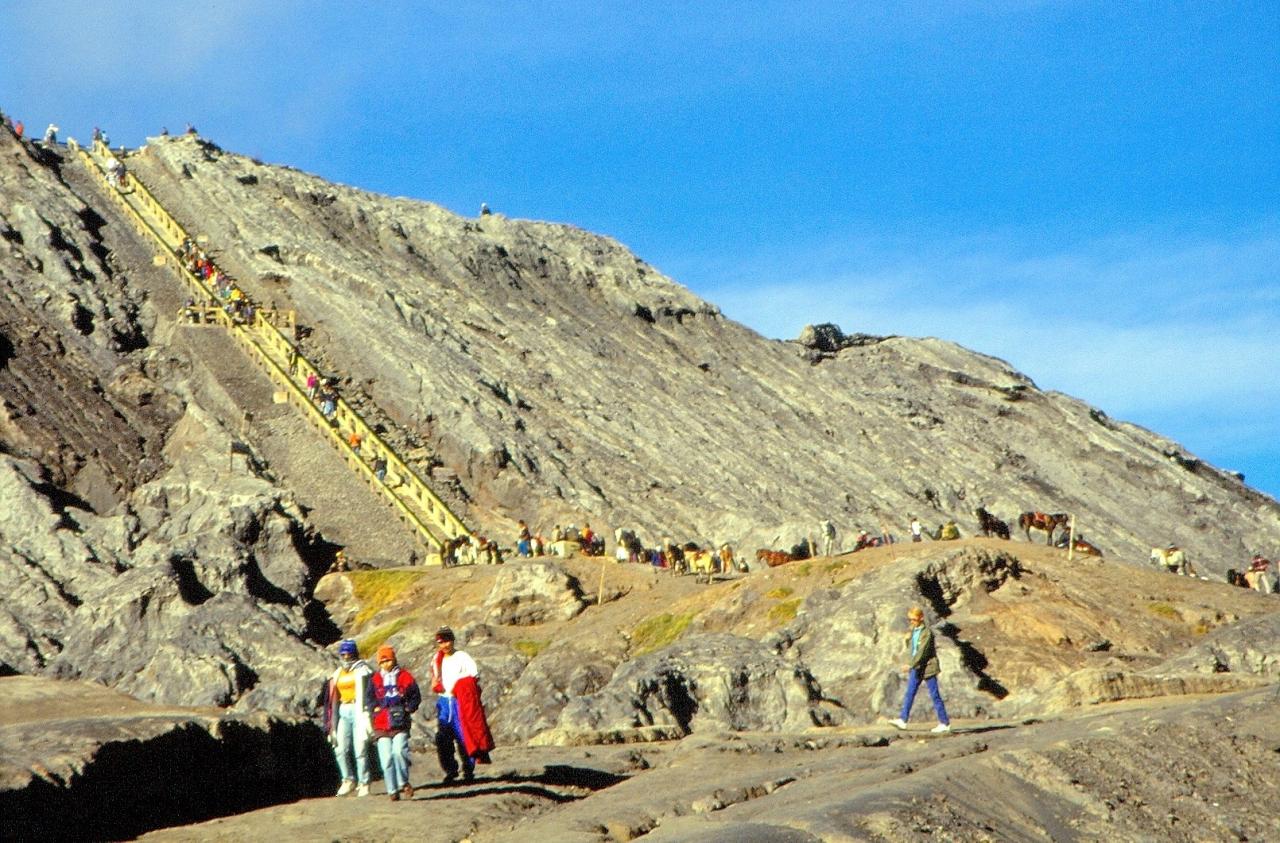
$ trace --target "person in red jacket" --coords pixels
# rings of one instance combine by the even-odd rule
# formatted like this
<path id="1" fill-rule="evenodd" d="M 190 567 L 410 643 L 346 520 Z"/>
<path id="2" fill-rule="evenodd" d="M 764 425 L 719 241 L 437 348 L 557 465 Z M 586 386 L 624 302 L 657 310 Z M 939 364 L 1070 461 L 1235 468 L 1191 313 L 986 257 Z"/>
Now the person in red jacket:
<path id="1" fill-rule="evenodd" d="M 413 676 L 398 665 L 394 648 L 384 644 L 377 651 L 379 670 L 371 676 L 373 703 L 372 726 L 387 792 L 392 801 L 413 797 L 413 789 L 409 782 L 409 769 L 410 763 L 408 742 L 411 726 L 411 716 L 418 708 L 421 702 L 420 690 Z"/>

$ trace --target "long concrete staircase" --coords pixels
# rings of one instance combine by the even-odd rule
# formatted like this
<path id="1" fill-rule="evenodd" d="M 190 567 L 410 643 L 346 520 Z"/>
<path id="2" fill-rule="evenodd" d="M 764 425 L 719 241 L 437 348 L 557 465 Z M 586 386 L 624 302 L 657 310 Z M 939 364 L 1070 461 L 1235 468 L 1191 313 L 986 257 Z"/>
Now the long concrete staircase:
<path id="1" fill-rule="evenodd" d="M 363 484 L 383 499 L 426 552 L 419 555 L 428 563 L 439 564 L 444 544 L 471 535 L 471 531 L 399 454 L 339 395 L 330 414 L 323 412 L 316 395 L 309 394 L 308 381 L 325 378 L 319 367 L 305 356 L 294 339 L 295 320 L 291 312 L 255 307 L 249 312 L 231 306 L 224 293 L 188 269 L 182 250 L 194 240 L 135 175 L 126 173 L 123 163 L 100 141 L 88 149 L 69 143 L 70 151 L 82 163 L 98 187 L 111 197 L 157 253 L 155 264 L 169 266 L 181 282 L 188 302 L 182 317 L 190 325 L 216 328 L 275 385 L 272 403 L 291 405 L 317 438 L 332 448 L 349 471 L 349 479 Z M 273 427 L 289 423 L 265 406 L 247 413 L 246 431 L 269 420 L 253 418 L 256 411 L 270 416 Z M 334 482 L 334 505 L 341 506 L 341 484 Z M 218 353 L 221 343 L 201 344 L 210 353 Z M 222 370 L 237 370 L 223 361 Z"/>

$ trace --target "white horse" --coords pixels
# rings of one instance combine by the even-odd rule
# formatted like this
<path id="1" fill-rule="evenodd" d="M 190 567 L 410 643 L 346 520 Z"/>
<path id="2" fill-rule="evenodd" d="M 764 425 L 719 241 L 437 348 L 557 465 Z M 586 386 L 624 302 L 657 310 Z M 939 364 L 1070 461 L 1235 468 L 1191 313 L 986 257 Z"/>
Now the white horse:
<path id="1" fill-rule="evenodd" d="M 1199 576 L 1189 561 L 1184 550 L 1176 546 L 1171 545 L 1166 548 L 1151 548 L 1150 560 L 1151 564 L 1164 569 L 1171 573 L 1187 576 Z"/>

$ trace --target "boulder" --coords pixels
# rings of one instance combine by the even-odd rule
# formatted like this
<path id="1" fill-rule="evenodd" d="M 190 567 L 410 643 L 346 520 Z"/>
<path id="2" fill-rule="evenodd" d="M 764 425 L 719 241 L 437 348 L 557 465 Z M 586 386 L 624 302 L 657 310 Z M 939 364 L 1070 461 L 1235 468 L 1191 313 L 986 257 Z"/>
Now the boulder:
<path id="1" fill-rule="evenodd" d="M 578 580 L 556 564 L 547 562 L 518 562 L 503 566 L 482 606 L 488 622 L 503 625 L 526 625 L 568 620 L 580 613 L 586 606 Z"/>
<path id="2" fill-rule="evenodd" d="M 788 661 L 762 643 L 735 635 L 713 634 L 682 640 L 660 651 L 624 662 L 600 691 L 570 699 L 556 722 L 561 734 L 619 731 L 651 726 L 675 728 L 687 733 L 697 730 L 774 730 L 806 728 L 823 721 L 818 706 L 821 694 L 811 674 L 793 661 Z"/>

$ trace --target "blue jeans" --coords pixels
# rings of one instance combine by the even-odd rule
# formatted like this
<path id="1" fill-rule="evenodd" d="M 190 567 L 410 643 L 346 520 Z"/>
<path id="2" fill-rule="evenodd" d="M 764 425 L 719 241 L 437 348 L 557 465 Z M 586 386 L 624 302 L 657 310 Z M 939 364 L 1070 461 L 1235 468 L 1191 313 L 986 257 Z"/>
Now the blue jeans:
<path id="1" fill-rule="evenodd" d="M 370 780 L 368 765 L 368 749 L 366 744 L 355 745 L 354 738 L 355 719 L 358 714 L 356 703 L 343 703 L 338 706 L 336 729 L 336 741 L 334 752 L 342 779 L 346 781 L 358 779 L 359 784 L 367 785 Z M 352 775 L 350 756 L 353 752 L 355 757 L 356 777 Z"/>
<path id="2" fill-rule="evenodd" d="M 409 768 L 410 764 L 408 744 L 409 732 L 398 732 L 390 737 L 379 737 L 377 741 L 377 749 L 388 795 L 396 792 L 401 788 L 409 784 Z"/>
<path id="3" fill-rule="evenodd" d="M 910 712 L 921 680 L 919 669 L 911 669 L 908 675 L 907 687 L 900 715 L 900 719 L 905 722 L 909 719 Z M 944 725 L 949 725 L 949 718 L 939 691 L 936 676 L 924 680 L 930 695 L 935 712 L 940 723 Z"/>

